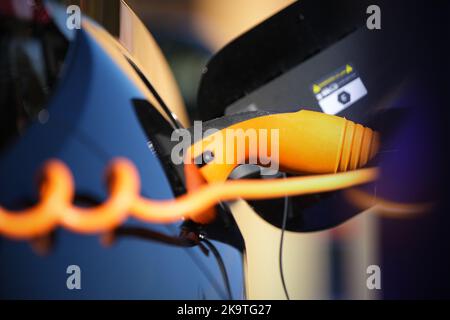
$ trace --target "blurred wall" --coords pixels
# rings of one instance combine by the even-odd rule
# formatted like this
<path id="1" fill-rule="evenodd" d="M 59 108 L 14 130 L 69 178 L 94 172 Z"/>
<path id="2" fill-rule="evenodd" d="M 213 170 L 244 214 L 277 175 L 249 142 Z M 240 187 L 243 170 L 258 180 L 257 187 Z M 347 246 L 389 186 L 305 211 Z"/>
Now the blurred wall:
<path id="1" fill-rule="evenodd" d="M 181 24 L 190 24 L 192 29 L 209 47 L 213 52 L 217 51 L 231 40 L 288 5 L 295 0 L 228 0 L 224 1 L 220 0 L 176 0 L 172 1 L 156 0 L 145 1 L 135 0 L 128 0 L 127 2 L 138 14 L 145 22 L 151 22 L 152 24 L 165 25 L 169 28 L 177 27 Z"/>

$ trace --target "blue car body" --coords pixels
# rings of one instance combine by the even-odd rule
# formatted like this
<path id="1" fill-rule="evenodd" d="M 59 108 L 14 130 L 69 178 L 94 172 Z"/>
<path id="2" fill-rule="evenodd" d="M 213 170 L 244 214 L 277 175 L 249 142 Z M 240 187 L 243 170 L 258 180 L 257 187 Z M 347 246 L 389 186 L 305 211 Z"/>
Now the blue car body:
<path id="1" fill-rule="evenodd" d="M 103 172 L 112 158 L 125 157 L 133 161 L 137 168 L 141 179 L 141 195 L 153 199 L 169 199 L 175 196 L 158 157 L 148 146 L 148 139 L 133 108 L 132 99 L 145 99 L 144 95 L 92 36 L 82 28 L 76 32 L 76 36 L 70 44 L 62 76 L 46 109 L 46 121 L 35 121 L 22 136 L 7 147 L 0 155 L 0 204 L 13 209 L 24 199 L 36 200 L 38 196 L 36 174 L 47 159 L 56 158 L 66 163 L 73 173 L 77 192 L 93 195 L 102 201 L 107 195 Z M 28 243 L 0 238 L 0 298 L 43 299 L 221 299 L 229 298 L 218 264 L 213 255 L 207 255 L 197 247 L 187 248 L 129 238 L 119 239 L 110 247 L 106 248 L 100 243 L 98 235 L 79 235 L 59 228 L 56 232 L 57 241 L 51 253 L 44 257 L 36 254 Z M 243 269 L 241 252 L 234 247 L 214 241 L 223 258 L 231 285 L 232 298 L 243 298 Z M 179 235 L 181 223 L 162 225 L 147 224 L 129 218 L 126 223 L 174 236 Z M 65 283 L 70 274 L 66 273 L 69 265 L 78 265 L 81 270 L 81 290 L 69 290 Z"/>

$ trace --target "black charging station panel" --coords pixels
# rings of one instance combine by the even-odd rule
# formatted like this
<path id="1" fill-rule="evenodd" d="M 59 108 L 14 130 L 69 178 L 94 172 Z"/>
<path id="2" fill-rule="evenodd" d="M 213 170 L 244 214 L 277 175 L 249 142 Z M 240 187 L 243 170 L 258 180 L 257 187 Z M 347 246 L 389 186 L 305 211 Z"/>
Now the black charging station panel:
<path id="1" fill-rule="evenodd" d="M 400 86 L 404 73 L 406 47 L 401 43 L 406 43 L 408 39 L 400 38 L 391 30 L 369 30 L 366 25 L 369 15 L 366 10 L 373 2 L 348 0 L 340 1 L 306 0 L 294 3 L 231 42 L 215 55 L 208 64 L 203 75 L 198 95 L 198 106 L 203 120 L 208 120 L 227 114 L 260 110 L 275 112 L 286 112 L 307 109 L 343 116 L 351 120 L 365 124 L 386 105 L 386 100 L 393 96 Z"/>
<path id="2" fill-rule="evenodd" d="M 244 115 L 248 112 L 292 112 L 305 109 L 341 116 L 379 131 L 383 137 L 389 137 L 389 128 L 395 127 L 405 112 L 404 108 L 393 107 L 393 101 L 398 97 L 403 85 L 407 79 L 411 46 L 413 34 L 404 31 L 401 18 L 401 3 L 395 4 L 379 1 L 344 0 L 336 1 L 314 0 L 303 0 L 292 4 L 234 40 L 217 53 L 208 64 L 202 77 L 198 95 L 198 106 L 202 120 L 206 121 L 227 115 Z M 323 230 L 343 222 L 361 211 L 348 202 L 341 191 L 305 196 L 291 197 L 292 216 L 288 217 L 286 226 L 288 230 L 301 232 Z M 254 209 L 266 220 L 280 228 L 282 222 L 281 215 L 272 213 L 282 211 L 284 204 L 284 199 L 249 201 Z M 383 27 L 380 31 L 367 28 L 368 7 L 374 4 L 383 9 L 382 16 Z M 225 117 L 214 122 L 231 118 Z"/>

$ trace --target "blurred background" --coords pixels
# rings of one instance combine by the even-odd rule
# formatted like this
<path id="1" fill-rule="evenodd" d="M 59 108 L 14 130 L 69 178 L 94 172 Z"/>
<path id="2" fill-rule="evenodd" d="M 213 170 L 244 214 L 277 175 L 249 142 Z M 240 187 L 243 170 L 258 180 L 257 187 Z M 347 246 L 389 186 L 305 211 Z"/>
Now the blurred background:
<path id="1" fill-rule="evenodd" d="M 133 0 L 127 2 L 152 32 L 160 45 L 170 64 L 182 92 L 187 109 L 193 120 L 199 119 L 196 108 L 196 100 L 202 72 L 211 56 L 235 38 L 293 2 L 292 0 L 284 0 L 262 1 L 252 0 L 240 1 L 236 0 L 226 1 L 191 0 L 185 1 L 145 1 Z"/>

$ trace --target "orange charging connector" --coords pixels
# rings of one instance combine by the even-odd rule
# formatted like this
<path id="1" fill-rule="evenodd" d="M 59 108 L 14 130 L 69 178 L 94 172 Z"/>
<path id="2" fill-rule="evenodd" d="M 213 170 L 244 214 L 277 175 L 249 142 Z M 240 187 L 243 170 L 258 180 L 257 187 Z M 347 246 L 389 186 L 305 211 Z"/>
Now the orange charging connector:
<path id="1" fill-rule="evenodd" d="M 222 155 L 213 159 L 200 169 L 203 175 L 209 182 L 226 180 L 229 175 L 239 164 L 246 163 L 248 159 L 253 158 L 257 159 L 260 154 L 250 154 L 251 151 L 261 152 L 261 148 L 250 148 L 252 138 L 261 139 L 262 135 L 267 139 L 265 143 L 268 149 L 264 151 L 269 158 L 274 155 L 274 146 L 279 158 L 279 165 L 281 170 L 294 173 L 309 174 L 320 174 L 342 172 L 363 167 L 375 154 L 379 147 L 379 139 L 378 134 L 369 128 L 337 116 L 305 110 L 296 112 L 275 114 L 259 117 L 238 123 L 217 132 L 192 145 L 188 152 L 191 161 L 195 161 L 202 153 L 218 151 Z M 277 141 L 271 141 L 273 137 L 269 132 L 277 129 Z M 239 152 L 238 148 L 242 145 L 243 139 L 246 145 L 245 152 Z M 234 156 L 231 162 L 225 153 L 231 151 Z M 258 130 L 266 130 L 265 134 L 260 135 Z"/>

